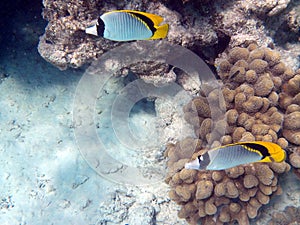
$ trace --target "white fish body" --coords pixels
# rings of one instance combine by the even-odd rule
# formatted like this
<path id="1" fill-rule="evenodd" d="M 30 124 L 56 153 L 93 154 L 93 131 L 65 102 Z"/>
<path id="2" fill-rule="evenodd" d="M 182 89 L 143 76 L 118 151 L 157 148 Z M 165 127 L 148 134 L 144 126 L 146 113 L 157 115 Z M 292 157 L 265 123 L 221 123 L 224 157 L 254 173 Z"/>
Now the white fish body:
<path id="1" fill-rule="evenodd" d="M 113 13 L 107 13 L 103 14 L 100 18 L 104 21 L 105 27 L 103 37 L 111 40 L 118 41 L 129 41 L 134 39 L 135 40 L 143 40 L 151 38 L 153 34 L 150 29 L 148 29 L 144 23 L 131 15 L 131 14 L 124 12 L 115 12 Z"/>

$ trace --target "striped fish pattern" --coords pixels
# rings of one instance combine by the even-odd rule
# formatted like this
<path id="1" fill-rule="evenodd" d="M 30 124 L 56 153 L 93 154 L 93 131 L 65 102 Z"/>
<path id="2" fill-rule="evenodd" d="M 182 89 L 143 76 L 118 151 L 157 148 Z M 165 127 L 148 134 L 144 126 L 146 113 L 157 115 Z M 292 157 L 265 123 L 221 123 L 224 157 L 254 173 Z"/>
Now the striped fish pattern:
<path id="1" fill-rule="evenodd" d="M 200 155 L 194 160 L 186 164 L 185 167 L 187 169 L 210 170 L 222 170 L 234 167 L 239 165 L 257 162 L 281 162 L 285 160 L 286 154 L 284 150 L 278 145 L 270 142 L 257 141 L 255 142 L 243 142 L 222 146 L 208 151 L 202 155 Z"/>
<path id="2" fill-rule="evenodd" d="M 169 26 L 166 24 L 160 25 L 164 19 L 158 15 L 132 10 L 117 10 L 105 13 L 99 17 L 96 25 L 86 28 L 86 33 L 106 38 L 107 39 L 115 41 L 123 41 L 142 40 L 157 39 L 166 38 L 168 31 Z"/>

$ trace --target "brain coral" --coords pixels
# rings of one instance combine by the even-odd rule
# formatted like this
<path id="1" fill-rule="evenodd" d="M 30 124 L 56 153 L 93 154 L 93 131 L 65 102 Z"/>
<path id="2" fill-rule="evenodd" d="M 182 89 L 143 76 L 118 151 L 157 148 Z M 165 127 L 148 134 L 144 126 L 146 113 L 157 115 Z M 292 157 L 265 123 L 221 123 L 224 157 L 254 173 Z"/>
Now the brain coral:
<path id="1" fill-rule="evenodd" d="M 261 206 L 269 203 L 271 197 L 275 194 L 281 194 L 282 191 L 278 183 L 279 175 L 290 170 L 290 166 L 287 162 L 277 163 L 256 163 L 239 166 L 222 171 L 197 171 L 184 169 L 185 163 L 213 146 L 217 146 L 242 141 L 268 141 L 276 143 L 288 151 L 289 156 L 292 166 L 300 169 L 300 148 L 295 147 L 300 139 L 300 124 L 294 121 L 300 116 L 300 80 L 300 74 L 296 74 L 282 63 L 279 52 L 265 47 L 259 47 L 253 43 L 245 47 L 235 47 L 218 59 L 218 74 L 223 83 L 222 92 L 225 102 L 221 102 L 218 97 L 214 97 L 216 103 L 209 108 L 207 98 L 218 95 L 214 89 L 207 93 L 195 98 L 184 107 L 186 121 L 194 127 L 196 138 L 188 138 L 168 146 L 166 154 L 169 159 L 166 181 L 171 187 L 170 198 L 182 206 L 178 214 L 179 218 L 184 218 L 191 224 L 196 224 L 200 220 L 204 224 L 221 224 L 236 221 L 240 224 L 249 224 L 249 220 L 256 217 Z M 219 116 L 218 120 L 212 120 L 211 115 L 222 104 L 226 104 L 226 114 Z M 219 132 L 219 127 L 225 127 L 224 132 Z M 190 146 L 187 152 L 185 146 Z"/>

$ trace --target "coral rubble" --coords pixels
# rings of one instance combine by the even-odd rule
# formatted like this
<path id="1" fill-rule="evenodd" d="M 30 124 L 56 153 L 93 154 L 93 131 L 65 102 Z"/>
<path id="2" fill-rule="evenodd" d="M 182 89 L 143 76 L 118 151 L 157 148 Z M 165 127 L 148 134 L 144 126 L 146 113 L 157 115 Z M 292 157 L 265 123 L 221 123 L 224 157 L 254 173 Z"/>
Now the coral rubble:
<path id="1" fill-rule="evenodd" d="M 292 147 L 298 144 L 298 138 L 299 125 L 297 121 L 300 107 L 298 99 L 300 84 L 300 76 L 282 63 L 279 52 L 265 47 L 259 47 L 254 42 L 245 47 L 236 47 L 230 50 L 227 54 L 223 54 L 217 61 L 219 75 L 224 85 L 222 89 L 227 111 L 224 115 L 220 115 L 218 121 L 212 120 L 210 116 L 217 107 L 208 105 L 207 100 L 215 90 L 211 90 L 209 94 L 197 97 L 192 100 L 184 108 L 186 121 L 194 127 L 196 139 L 186 139 L 168 147 L 167 156 L 169 157 L 168 166 L 169 171 L 166 181 L 171 187 L 170 198 L 182 206 L 178 214 L 179 218 L 184 218 L 191 224 L 196 224 L 199 219 L 204 224 L 222 224 L 229 222 L 236 221 L 240 224 L 249 224 L 249 220 L 256 217 L 262 205 L 267 205 L 274 194 L 281 194 L 282 190 L 278 183 L 279 175 L 290 170 L 291 165 L 285 162 L 279 163 L 256 163 L 239 166 L 222 171 L 188 171 L 183 168 L 185 162 L 189 161 L 190 154 L 194 158 L 212 146 L 216 146 L 243 141 L 268 141 L 276 143 L 288 152 L 290 164 L 296 168 L 300 168 L 300 160 L 299 147 Z M 186 141 L 190 142 L 190 149 L 185 152 Z M 218 132 L 220 127 L 225 127 L 224 132 Z M 222 105 L 221 101 L 217 100 L 217 104 Z M 183 176 L 179 174 L 190 174 Z"/>

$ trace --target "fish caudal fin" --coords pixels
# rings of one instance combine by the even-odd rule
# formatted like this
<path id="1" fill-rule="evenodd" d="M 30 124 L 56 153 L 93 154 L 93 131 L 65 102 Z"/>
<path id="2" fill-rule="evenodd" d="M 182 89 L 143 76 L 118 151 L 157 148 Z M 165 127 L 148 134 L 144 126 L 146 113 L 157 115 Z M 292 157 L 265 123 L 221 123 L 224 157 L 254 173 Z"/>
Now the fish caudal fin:
<path id="1" fill-rule="evenodd" d="M 154 34 L 150 39 L 157 39 L 166 38 L 167 34 L 168 34 L 169 26 L 170 25 L 166 24 L 163 25 L 156 27 L 155 26 L 156 30 Z"/>
<path id="2" fill-rule="evenodd" d="M 286 158 L 286 153 L 284 149 L 283 149 L 278 145 L 274 143 L 270 142 L 266 142 L 260 141 L 262 142 L 256 142 L 263 146 L 267 148 L 268 150 L 269 156 L 266 157 L 259 162 L 281 162 L 285 160 Z"/>

